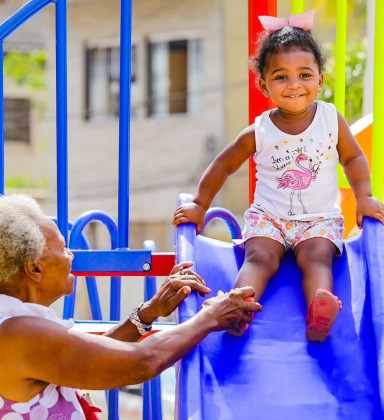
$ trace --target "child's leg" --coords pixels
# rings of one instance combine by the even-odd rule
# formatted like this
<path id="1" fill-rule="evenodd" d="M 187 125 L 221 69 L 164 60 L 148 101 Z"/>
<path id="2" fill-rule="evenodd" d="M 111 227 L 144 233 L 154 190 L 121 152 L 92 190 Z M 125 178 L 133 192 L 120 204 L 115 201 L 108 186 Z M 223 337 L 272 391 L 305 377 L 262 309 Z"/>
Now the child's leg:
<path id="1" fill-rule="evenodd" d="M 257 302 L 263 294 L 270 279 L 278 270 L 281 260 L 285 252 L 285 247 L 281 243 L 271 239 L 262 237 L 256 237 L 248 240 L 245 244 L 245 258 L 244 263 L 238 274 L 235 285 L 235 287 L 252 286 L 255 290 L 255 294 L 254 298 Z"/>
<path id="2" fill-rule="evenodd" d="M 307 306 L 308 308 L 317 289 L 324 289 L 333 293 L 333 287 L 332 264 L 334 256 L 336 255 L 337 249 L 333 243 L 327 239 L 323 238 L 313 238 L 300 243 L 293 249 L 296 257 L 297 263 L 303 274 L 303 282 L 302 286 Z"/>
<path id="3" fill-rule="evenodd" d="M 308 325 L 306 333 L 307 338 L 311 341 L 318 341 L 323 342 L 327 337 L 338 314 L 339 308 L 341 305 L 333 294 L 332 262 L 337 250 L 336 246 L 330 241 L 324 238 L 314 238 L 302 242 L 297 245 L 294 250 L 299 268 L 303 271 L 303 290 L 308 309 L 308 315 L 307 319 Z"/>
<path id="4" fill-rule="evenodd" d="M 261 237 L 256 237 L 248 240 L 245 244 L 245 258 L 244 263 L 237 276 L 235 287 L 252 286 L 255 290 L 254 300 L 257 302 L 263 294 L 270 279 L 278 270 L 281 260 L 285 252 L 285 247 L 280 243 L 272 239 Z M 235 329 L 228 330 L 229 333 L 236 336 L 241 336 L 245 331 L 248 325 L 240 325 Z"/>

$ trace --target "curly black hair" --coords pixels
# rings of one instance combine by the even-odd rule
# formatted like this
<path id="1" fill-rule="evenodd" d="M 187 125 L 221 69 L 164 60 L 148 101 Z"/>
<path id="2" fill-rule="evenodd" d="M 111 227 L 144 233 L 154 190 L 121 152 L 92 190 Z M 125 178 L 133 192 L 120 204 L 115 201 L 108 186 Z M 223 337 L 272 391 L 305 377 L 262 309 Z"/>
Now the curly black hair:
<path id="1" fill-rule="evenodd" d="M 295 50 L 299 50 L 312 53 L 321 73 L 324 69 L 325 61 L 319 46 L 313 37 L 310 31 L 306 31 L 301 28 L 286 26 L 285 27 L 271 34 L 266 36 L 260 40 L 258 55 L 251 58 L 251 67 L 259 73 L 261 77 L 265 77 L 265 71 L 268 66 L 269 57 L 273 54 Z"/>

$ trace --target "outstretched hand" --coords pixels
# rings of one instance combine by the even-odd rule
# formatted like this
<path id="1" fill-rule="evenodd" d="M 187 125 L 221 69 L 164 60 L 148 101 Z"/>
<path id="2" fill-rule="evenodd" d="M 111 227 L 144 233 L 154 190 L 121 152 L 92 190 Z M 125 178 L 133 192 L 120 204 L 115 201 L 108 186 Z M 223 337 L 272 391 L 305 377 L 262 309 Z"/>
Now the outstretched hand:
<path id="1" fill-rule="evenodd" d="M 189 268 L 193 266 L 193 262 L 184 262 L 174 266 L 169 276 L 152 299 L 144 304 L 139 315 L 141 320 L 146 323 L 151 323 L 160 316 L 164 317 L 170 315 L 179 305 L 192 291 L 196 291 L 203 297 L 207 294 L 211 293 L 211 289 L 207 287 L 205 281 L 196 273 Z"/>
<path id="2" fill-rule="evenodd" d="M 252 298 L 254 295 L 254 288 L 247 286 L 249 287 L 236 288 L 227 293 L 219 292 L 217 296 L 206 300 L 202 306 L 202 311 L 209 311 L 211 317 L 215 319 L 217 323 L 215 330 L 217 331 L 234 329 L 238 329 L 241 323 L 251 323 L 253 319 L 253 312 L 262 312 L 262 306 L 257 302 L 255 302 L 250 299 L 246 300 L 248 298 Z"/>
<path id="3" fill-rule="evenodd" d="M 362 221 L 364 216 L 368 216 L 380 220 L 384 225 L 384 204 L 374 197 L 370 196 L 365 196 L 358 199 L 357 198 L 356 214 L 356 218 L 357 224 L 360 229 L 362 228 Z"/>
<path id="4" fill-rule="evenodd" d="M 186 223 L 193 223 L 197 225 L 197 235 L 201 232 L 206 214 L 206 210 L 200 205 L 196 203 L 192 202 L 193 203 L 188 203 L 178 207 L 174 213 L 173 221 L 172 222 L 175 227 L 178 227 L 178 225 Z"/>

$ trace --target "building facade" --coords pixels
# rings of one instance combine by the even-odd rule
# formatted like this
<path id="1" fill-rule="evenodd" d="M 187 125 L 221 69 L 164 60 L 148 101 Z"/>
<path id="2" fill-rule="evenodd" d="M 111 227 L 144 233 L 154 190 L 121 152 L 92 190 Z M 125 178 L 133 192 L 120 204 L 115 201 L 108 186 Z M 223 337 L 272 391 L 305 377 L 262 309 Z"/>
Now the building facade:
<path id="1" fill-rule="evenodd" d="M 22 191 L 31 194 L 43 204 L 47 201 L 47 187 L 52 169 L 49 164 L 48 146 L 49 142 L 47 127 L 48 118 L 47 111 L 48 92 L 45 83 L 45 73 L 44 69 L 47 45 L 46 44 L 48 29 L 43 15 L 36 15 L 33 20 L 24 24 L 6 39 L 3 46 L 4 56 L 4 94 L 5 174 L 6 192 Z M 3 21 L 13 14 L 25 2 L 13 0 L 15 1 L 1 1 L 0 6 L 0 20 Z"/>

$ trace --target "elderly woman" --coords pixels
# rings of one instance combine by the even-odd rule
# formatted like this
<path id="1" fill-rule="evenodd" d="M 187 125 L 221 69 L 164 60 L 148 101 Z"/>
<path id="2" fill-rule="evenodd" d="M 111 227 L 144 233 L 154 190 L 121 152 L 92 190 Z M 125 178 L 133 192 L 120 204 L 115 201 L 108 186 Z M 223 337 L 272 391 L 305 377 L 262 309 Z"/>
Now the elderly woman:
<path id="1" fill-rule="evenodd" d="M 238 327 L 241 322 L 251 323 L 253 313 L 261 310 L 260 304 L 244 300 L 254 295 L 253 289 L 249 287 L 240 289 L 206 300 L 201 310 L 195 317 L 171 330 L 152 335 L 140 343 L 136 343 L 141 333 L 145 332 L 156 318 L 170 314 L 192 290 L 204 294 L 211 292 L 198 275 L 188 269 L 189 274 L 184 281 L 179 271 L 192 265 L 187 263 L 176 266 L 157 294 L 137 310 L 125 321 L 103 336 L 81 333 L 71 329 L 73 322 L 60 320 L 49 306 L 60 297 L 70 294 L 73 290 L 74 280 L 71 270 L 73 255 L 66 247 L 64 240 L 54 222 L 44 215 L 36 202 L 26 195 L 0 196 L 0 418 L 43 420 L 50 418 L 74 420 L 86 419 L 79 401 L 83 404 L 75 389 L 111 389 L 150 380 L 184 356 L 211 332 Z"/>

